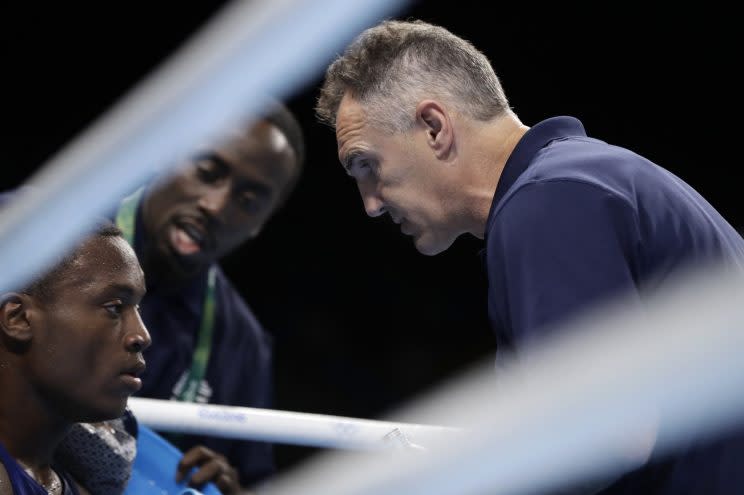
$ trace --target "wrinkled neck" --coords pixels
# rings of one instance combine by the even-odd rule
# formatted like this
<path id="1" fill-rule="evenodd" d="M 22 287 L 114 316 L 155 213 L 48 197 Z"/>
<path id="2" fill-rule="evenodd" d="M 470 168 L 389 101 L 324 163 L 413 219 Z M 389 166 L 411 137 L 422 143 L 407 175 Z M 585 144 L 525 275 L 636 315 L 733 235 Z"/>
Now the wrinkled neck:
<path id="1" fill-rule="evenodd" d="M 469 203 L 468 211 L 470 212 L 467 232 L 479 238 L 484 238 L 486 225 L 492 203 L 498 184 L 509 158 L 517 145 L 529 128 L 521 123 L 517 116 L 508 111 L 505 115 L 478 127 L 470 133 L 469 142 L 470 152 L 468 156 L 469 166 L 469 174 L 463 189 Z"/>

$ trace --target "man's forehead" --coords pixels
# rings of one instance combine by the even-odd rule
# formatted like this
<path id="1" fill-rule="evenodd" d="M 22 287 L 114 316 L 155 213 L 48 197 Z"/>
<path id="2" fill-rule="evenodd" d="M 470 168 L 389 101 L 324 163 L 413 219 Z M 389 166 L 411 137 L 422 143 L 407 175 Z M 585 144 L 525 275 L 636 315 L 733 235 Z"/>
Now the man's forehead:
<path id="1" fill-rule="evenodd" d="M 254 127 L 250 132 L 235 135 L 221 146 L 215 147 L 215 153 L 238 162 L 236 165 L 243 166 L 255 166 L 254 162 L 274 164 L 293 151 L 286 135 L 277 127 L 270 123 L 266 122 L 258 127 Z"/>
<path id="2" fill-rule="evenodd" d="M 184 153 L 184 157 L 192 157 L 201 155 L 207 152 L 211 152 L 230 151 L 242 145 L 251 138 L 255 139 L 256 134 L 259 127 L 266 124 L 267 120 L 257 119 L 238 122 L 222 128 L 211 136 L 200 140 L 192 147 Z"/>
<path id="3" fill-rule="evenodd" d="M 135 254 L 123 238 L 114 236 L 95 236 L 84 242 L 76 252 L 74 257 L 66 270 L 65 277 L 70 283 L 74 284 L 87 281 L 92 282 L 99 282 L 108 280 L 121 282 L 130 279 L 138 280 L 142 271 Z"/>
<path id="4" fill-rule="evenodd" d="M 336 132 L 337 136 L 341 133 L 343 133 L 345 128 L 351 125 L 362 123 L 366 121 L 366 111 L 362 104 L 347 94 L 341 101 L 339 105 L 336 117 Z"/>
<path id="5" fill-rule="evenodd" d="M 349 143 L 359 139 L 366 123 L 366 113 L 363 107 L 357 102 L 352 99 L 344 97 L 337 113 L 336 128 L 336 134 L 339 156 L 343 163 L 344 160 L 343 154 L 347 152 L 346 148 L 348 147 Z"/>

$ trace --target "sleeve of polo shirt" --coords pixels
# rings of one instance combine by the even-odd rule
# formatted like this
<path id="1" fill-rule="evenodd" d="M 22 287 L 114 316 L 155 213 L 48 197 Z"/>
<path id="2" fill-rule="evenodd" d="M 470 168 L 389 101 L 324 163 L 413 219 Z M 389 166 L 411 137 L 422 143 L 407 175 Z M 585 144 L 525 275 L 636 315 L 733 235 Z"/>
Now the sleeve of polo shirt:
<path id="1" fill-rule="evenodd" d="M 556 180 L 533 183 L 524 186 L 509 198 L 492 223 L 489 235 L 489 272 L 489 279 L 496 277 L 503 281 L 506 294 L 498 295 L 506 298 L 506 316 L 515 345 L 519 348 L 539 339 L 546 331 L 595 304 L 622 293 L 633 293 L 632 299 L 637 300 L 636 279 L 637 271 L 635 254 L 640 244 L 635 212 L 627 200 L 594 185 L 578 181 Z"/>

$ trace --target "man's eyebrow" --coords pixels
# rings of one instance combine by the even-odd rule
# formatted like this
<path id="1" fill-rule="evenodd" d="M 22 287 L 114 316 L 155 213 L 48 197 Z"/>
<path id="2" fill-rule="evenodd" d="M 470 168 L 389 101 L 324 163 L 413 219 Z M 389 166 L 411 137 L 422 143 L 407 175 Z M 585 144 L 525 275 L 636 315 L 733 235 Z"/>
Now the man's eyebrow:
<path id="1" fill-rule="evenodd" d="M 105 287 L 102 292 L 107 297 L 117 297 L 122 299 L 129 300 L 133 299 L 138 296 L 139 291 L 134 287 L 128 284 L 122 284 L 114 283 Z M 144 290 L 141 294 L 144 295 Z"/>
<path id="2" fill-rule="evenodd" d="M 230 164 L 217 153 L 212 150 L 204 150 L 196 153 L 194 156 L 194 160 L 205 160 L 210 161 L 214 163 L 220 167 L 226 169 L 230 169 Z"/>

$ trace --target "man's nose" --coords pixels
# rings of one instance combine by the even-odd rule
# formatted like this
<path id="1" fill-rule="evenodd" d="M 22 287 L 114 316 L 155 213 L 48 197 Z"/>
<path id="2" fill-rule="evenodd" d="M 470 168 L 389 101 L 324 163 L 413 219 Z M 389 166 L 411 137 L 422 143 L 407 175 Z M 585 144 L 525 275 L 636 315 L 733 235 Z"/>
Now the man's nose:
<path id="1" fill-rule="evenodd" d="M 224 183 L 207 187 L 200 197 L 198 203 L 199 208 L 206 212 L 213 217 L 217 217 L 221 215 L 223 211 L 227 208 L 230 198 L 230 186 L 229 181 L 224 181 Z"/>
<path id="2" fill-rule="evenodd" d="M 138 312 L 136 313 L 136 317 L 132 322 L 132 327 L 128 332 L 125 338 L 125 343 L 126 347 L 129 352 L 138 353 L 143 351 L 149 347 L 152 343 L 150 335 L 143 322 Z"/>
<path id="3" fill-rule="evenodd" d="M 359 191 L 362 198 L 365 210 L 368 216 L 373 217 L 378 217 L 386 212 L 385 205 L 375 188 L 367 185 L 359 184 Z"/>

